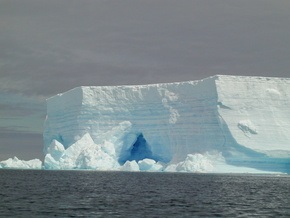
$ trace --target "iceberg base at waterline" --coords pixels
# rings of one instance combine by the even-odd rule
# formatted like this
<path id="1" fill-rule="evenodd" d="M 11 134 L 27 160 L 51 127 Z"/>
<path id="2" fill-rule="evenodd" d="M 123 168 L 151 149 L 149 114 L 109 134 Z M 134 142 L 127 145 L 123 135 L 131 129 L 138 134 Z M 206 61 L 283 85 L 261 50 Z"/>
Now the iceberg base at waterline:
<path id="1" fill-rule="evenodd" d="M 226 161 L 222 154 L 216 151 L 208 152 L 202 154 L 198 153 L 192 154 L 188 154 L 184 160 L 175 164 L 168 164 L 156 161 L 152 159 L 146 158 L 138 161 L 134 160 L 128 160 L 122 164 L 115 160 L 114 157 L 104 151 L 102 146 L 92 143 L 79 149 L 77 142 L 66 151 L 61 143 L 54 141 L 51 145 L 50 149 L 51 153 L 47 154 L 43 163 L 39 159 L 35 159 L 28 161 L 20 160 L 16 157 L 0 162 L 0 169 L 33 169 L 56 170 L 87 170 L 110 171 L 126 171 L 145 172 L 143 171 L 152 172 L 173 172 L 196 173 L 248 173 L 265 174 L 269 173 L 274 174 L 279 174 L 284 172 L 258 170 L 253 168 L 238 166 L 234 166 L 226 163 Z M 78 142 L 92 142 L 89 135 L 87 134 Z M 110 143 L 106 142 L 107 146 Z"/>
<path id="2" fill-rule="evenodd" d="M 182 161 L 173 164 L 160 161 L 158 161 L 158 157 L 154 157 L 150 151 L 150 146 L 145 144 L 137 145 L 135 141 L 127 149 L 118 154 L 118 147 L 123 143 L 119 142 L 124 138 L 124 131 L 118 131 L 125 128 L 125 129 L 129 130 L 131 126 L 130 122 L 121 123 L 121 124 L 108 134 L 104 135 L 110 135 L 114 140 L 114 142 L 110 141 L 110 138 L 106 139 L 100 144 L 95 144 L 89 133 L 87 133 L 75 143 L 65 149 L 61 143 L 55 140 L 51 144 L 48 149 L 49 153 L 45 156 L 44 163 L 44 169 L 50 169 L 61 170 L 66 169 L 112 171 L 138 171 L 161 172 L 180 172 L 203 173 L 281 173 L 281 172 L 258 170 L 254 168 L 230 165 L 226 163 L 226 161 L 221 152 L 212 150 L 211 152 L 187 154 L 186 158 Z M 117 135 L 113 133 L 121 133 L 121 135 Z M 128 157 L 124 163 L 124 157 Z"/>

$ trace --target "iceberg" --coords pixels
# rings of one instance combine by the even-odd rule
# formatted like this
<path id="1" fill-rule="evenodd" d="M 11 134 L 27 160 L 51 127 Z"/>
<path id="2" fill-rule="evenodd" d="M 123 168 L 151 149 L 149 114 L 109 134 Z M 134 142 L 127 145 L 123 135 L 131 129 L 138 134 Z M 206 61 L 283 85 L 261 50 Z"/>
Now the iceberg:
<path id="1" fill-rule="evenodd" d="M 107 170 L 165 172 L 220 173 L 290 173 L 290 78 L 234 76 L 217 75 L 202 80 L 170 83 L 144 85 L 106 86 L 84 86 L 75 88 L 47 99 L 47 115 L 44 125 L 44 145 L 43 150 L 45 157 L 43 163 L 39 160 L 23 161 L 16 157 L 0 162 L 0 168 L 44 169 L 55 170 Z"/>
<path id="2" fill-rule="evenodd" d="M 75 88 L 47 99 L 47 116 L 44 126 L 44 151 L 45 157 L 43 165 L 45 169 L 82 169 L 105 170 L 150 171 L 189 172 L 251 172 L 255 173 L 260 172 L 267 173 L 271 172 L 290 173 L 290 78 L 233 76 L 217 75 L 202 80 L 182 82 L 144 85 L 118 86 L 84 86 Z"/>
<path id="3" fill-rule="evenodd" d="M 6 160 L 0 162 L 0 168 L 9 169 L 42 169 L 42 164 L 41 160 L 37 159 L 33 159 L 28 161 L 18 159 L 17 157 L 13 157 L 15 158 L 10 158 Z"/>

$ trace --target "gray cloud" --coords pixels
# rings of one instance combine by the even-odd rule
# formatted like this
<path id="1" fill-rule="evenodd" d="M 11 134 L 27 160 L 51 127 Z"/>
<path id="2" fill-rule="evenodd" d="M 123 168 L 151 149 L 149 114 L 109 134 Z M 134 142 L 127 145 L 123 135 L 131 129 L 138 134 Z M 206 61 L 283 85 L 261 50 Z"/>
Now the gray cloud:
<path id="1" fill-rule="evenodd" d="M 43 159 L 42 148 L 41 143 L 42 145 L 42 134 L 37 134 L 18 132 L 17 131 L 12 133 L 10 132 L 2 132 L 2 129 L 0 129 L 1 146 L 0 149 L 0 161 L 16 156 L 21 159 L 28 160 L 32 159 L 37 158 Z"/>
<path id="2" fill-rule="evenodd" d="M 290 16 L 289 12 L 290 4 L 288 0 L 275 1 L 269 0 L 245 0 L 241 1 L 223 0 L 218 1 L 202 0 L 102 0 L 98 1 L 88 0 L 48 0 L 1 0 L 0 5 L 0 94 L 0 113 L 3 127 L 7 126 L 12 132 L 18 126 L 25 126 L 33 132 L 45 113 L 45 98 L 81 85 L 107 85 L 140 84 L 201 79 L 216 74 L 230 74 L 289 77 L 290 60 Z M 22 116 L 32 116 L 34 121 L 30 122 Z M 2 98 L 8 96 L 4 102 Z"/>
<path id="3" fill-rule="evenodd" d="M 2 9 L 0 14 L 2 31 L 0 36 L 2 64 L 1 79 L 10 87 L 4 86 L 9 89 L 30 94 L 51 95 L 61 92 L 79 85 L 100 85 L 135 84 L 199 79 L 211 75 L 223 73 L 238 74 L 252 74 L 268 76 L 288 76 L 287 71 L 289 67 L 290 45 L 288 37 L 290 32 L 288 9 L 289 4 L 285 1 L 274 2 L 270 1 L 213 1 L 202 0 L 194 1 L 186 0 L 178 1 L 172 0 L 166 1 L 133 1 L 129 0 L 119 1 L 112 0 L 102 1 L 39 1 L 29 0 L 12 2 L 2 1 Z"/>

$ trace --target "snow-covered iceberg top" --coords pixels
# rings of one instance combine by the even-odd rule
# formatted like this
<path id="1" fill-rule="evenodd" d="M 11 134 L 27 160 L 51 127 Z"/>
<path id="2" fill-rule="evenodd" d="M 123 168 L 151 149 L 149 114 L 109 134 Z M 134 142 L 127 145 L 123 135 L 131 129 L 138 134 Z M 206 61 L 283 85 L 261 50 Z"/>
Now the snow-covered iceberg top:
<path id="1" fill-rule="evenodd" d="M 45 157 L 43 165 L 44 169 L 81 169 L 104 170 L 153 171 L 188 172 L 247 172 L 252 173 L 265 172 L 275 172 L 290 173 L 290 79 L 284 78 L 229 76 L 218 75 L 203 80 L 173 83 L 127 86 L 82 86 L 47 99 L 47 115 L 44 131 L 44 149 Z"/>

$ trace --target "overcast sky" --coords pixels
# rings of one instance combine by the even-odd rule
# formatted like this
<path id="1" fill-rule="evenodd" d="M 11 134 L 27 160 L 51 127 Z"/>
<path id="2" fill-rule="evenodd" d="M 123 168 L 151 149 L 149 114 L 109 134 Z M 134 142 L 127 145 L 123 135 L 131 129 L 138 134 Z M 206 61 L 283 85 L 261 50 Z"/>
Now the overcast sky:
<path id="1" fill-rule="evenodd" d="M 113 85 L 158 83 L 201 79 L 216 74 L 248 75 L 265 76 L 290 77 L 290 0 L 127 0 L 0 0 L 0 161 L 15 156 L 23 159 L 42 158 L 42 127 L 46 112 L 45 98 L 81 85 Z"/>

